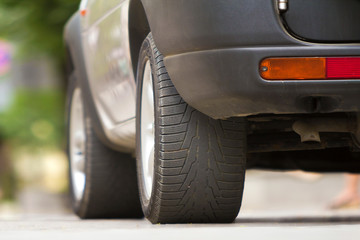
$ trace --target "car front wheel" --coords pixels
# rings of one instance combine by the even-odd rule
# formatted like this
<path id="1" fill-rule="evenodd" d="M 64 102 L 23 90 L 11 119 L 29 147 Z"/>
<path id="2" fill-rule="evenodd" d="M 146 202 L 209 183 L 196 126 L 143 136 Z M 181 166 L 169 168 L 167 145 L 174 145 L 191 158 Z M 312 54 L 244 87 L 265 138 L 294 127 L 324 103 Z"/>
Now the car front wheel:
<path id="1" fill-rule="evenodd" d="M 82 90 L 76 78 L 74 72 L 69 79 L 68 102 L 68 148 L 70 187 L 73 207 L 75 214 L 82 218 L 138 218 L 143 216 L 140 204 L 137 184 L 135 159 L 130 154 L 122 153 L 113 150 L 104 145 L 96 135 L 92 121 L 88 113 L 86 108 Z"/>

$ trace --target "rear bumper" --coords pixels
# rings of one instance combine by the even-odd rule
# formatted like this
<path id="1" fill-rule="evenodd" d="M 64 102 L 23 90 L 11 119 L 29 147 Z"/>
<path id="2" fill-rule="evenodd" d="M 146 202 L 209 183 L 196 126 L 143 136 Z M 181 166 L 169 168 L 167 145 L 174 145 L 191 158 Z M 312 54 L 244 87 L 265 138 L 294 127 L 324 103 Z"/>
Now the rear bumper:
<path id="1" fill-rule="evenodd" d="M 214 118 L 224 118 L 234 116 L 243 116 L 259 114 L 280 114 L 346 112 L 355 112 L 360 111 L 360 80 L 323 80 L 289 81 L 268 81 L 261 78 L 259 74 L 259 63 L 263 58 L 271 56 L 328 56 L 329 52 L 333 55 L 360 55 L 360 46 L 326 47 L 315 46 L 313 47 L 270 47 L 248 48 L 237 48 L 187 53 L 165 58 L 165 64 L 176 87 L 182 97 L 192 106 L 202 112 Z"/>
<path id="2" fill-rule="evenodd" d="M 259 64 L 262 59 L 272 57 L 322 56 L 326 57 L 337 56 L 360 56 L 360 45 L 352 44 L 319 44 L 303 42 L 290 36 L 282 26 L 280 19 L 275 7 L 275 1 L 261 0 L 228 0 L 226 4 L 217 0 L 205 0 L 191 1 L 186 5 L 184 1 L 150 0 L 143 0 L 155 41 L 158 47 L 165 57 L 165 64 L 172 80 L 181 96 L 192 106 L 202 112 L 214 118 L 225 118 L 233 116 L 244 116 L 260 114 L 290 114 L 303 113 L 356 112 L 360 111 L 360 80 L 327 80 L 286 81 L 270 82 L 261 78 L 259 72 Z"/>

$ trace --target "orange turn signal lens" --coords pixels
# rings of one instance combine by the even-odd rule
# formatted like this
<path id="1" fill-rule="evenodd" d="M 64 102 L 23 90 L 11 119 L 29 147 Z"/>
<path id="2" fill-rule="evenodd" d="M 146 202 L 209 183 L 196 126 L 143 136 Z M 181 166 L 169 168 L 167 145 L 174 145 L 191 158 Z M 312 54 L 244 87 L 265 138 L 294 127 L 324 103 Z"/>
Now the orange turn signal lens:
<path id="1" fill-rule="evenodd" d="M 260 65 L 260 73 L 262 78 L 269 80 L 295 80 L 318 79 L 326 79 L 326 58 L 316 57 L 310 57 L 308 58 L 268 58 L 263 60 Z"/>
<path id="2" fill-rule="evenodd" d="M 87 14 L 87 10 L 85 9 L 84 9 L 80 11 L 80 15 L 83 16 L 85 16 Z"/>

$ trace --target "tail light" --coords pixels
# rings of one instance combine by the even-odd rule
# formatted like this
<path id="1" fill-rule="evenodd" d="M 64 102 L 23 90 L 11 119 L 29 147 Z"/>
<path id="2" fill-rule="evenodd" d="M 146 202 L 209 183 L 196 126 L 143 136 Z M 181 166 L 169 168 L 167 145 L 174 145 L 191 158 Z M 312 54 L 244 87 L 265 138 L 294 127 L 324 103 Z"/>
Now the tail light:
<path id="1" fill-rule="evenodd" d="M 339 79 L 360 79 L 360 57 L 332 57 L 328 58 L 322 57 L 312 57 L 302 58 L 268 58 L 263 60 L 260 64 L 260 74 L 262 78 L 269 80 L 316 80 Z"/>

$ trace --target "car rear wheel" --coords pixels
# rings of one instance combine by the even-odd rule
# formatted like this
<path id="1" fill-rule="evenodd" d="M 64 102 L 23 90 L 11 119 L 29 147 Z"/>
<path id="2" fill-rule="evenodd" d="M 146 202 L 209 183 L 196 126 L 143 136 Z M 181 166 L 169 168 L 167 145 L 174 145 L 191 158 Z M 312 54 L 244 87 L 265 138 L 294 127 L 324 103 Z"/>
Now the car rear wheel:
<path id="1" fill-rule="evenodd" d="M 223 223 L 231 222 L 236 218 L 241 204 L 244 182 L 246 159 L 246 120 L 242 118 L 234 118 L 227 120 L 215 120 L 201 113 L 190 106 L 183 100 L 176 90 L 164 66 L 163 57 L 156 47 L 151 34 L 143 42 L 140 54 L 137 78 L 137 153 L 138 177 L 142 207 L 145 215 L 152 223 L 208 223 L 212 222 Z"/>
<path id="2" fill-rule="evenodd" d="M 81 218 L 138 218 L 143 216 L 141 209 L 139 198 L 136 174 L 136 161 L 128 154 L 117 152 L 107 147 L 99 140 L 94 131 L 92 122 L 85 107 L 82 95 L 82 91 L 75 78 L 75 73 L 70 78 L 70 83 L 68 93 L 69 98 L 68 105 L 68 148 L 70 187 L 74 212 Z"/>

